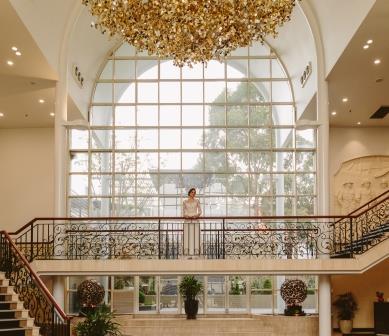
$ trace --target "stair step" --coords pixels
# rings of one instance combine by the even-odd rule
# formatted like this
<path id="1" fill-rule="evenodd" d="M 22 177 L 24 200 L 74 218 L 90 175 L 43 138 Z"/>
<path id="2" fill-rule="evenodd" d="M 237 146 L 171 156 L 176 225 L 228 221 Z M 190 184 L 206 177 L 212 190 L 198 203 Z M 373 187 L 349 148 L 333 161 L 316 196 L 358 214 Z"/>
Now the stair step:
<path id="1" fill-rule="evenodd" d="M 35 327 L 31 328 L 32 327 L 22 327 L 18 328 L 14 328 L 0 329 L 0 335 L 3 336 L 39 336 L 39 328 Z"/>

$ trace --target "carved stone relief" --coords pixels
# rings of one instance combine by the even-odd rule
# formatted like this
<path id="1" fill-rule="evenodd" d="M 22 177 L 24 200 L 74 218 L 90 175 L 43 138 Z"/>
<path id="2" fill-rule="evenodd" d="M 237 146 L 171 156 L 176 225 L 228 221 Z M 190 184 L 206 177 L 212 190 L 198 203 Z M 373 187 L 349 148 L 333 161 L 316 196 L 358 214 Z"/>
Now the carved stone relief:
<path id="1" fill-rule="evenodd" d="M 385 191 L 389 188 L 389 156 L 368 156 L 350 160 L 342 163 L 340 168 L 334 177 L 334 188 L 333 203 L 335 206 L 334 214 L 340 214 L 345 215 L 349 213 Z"/>

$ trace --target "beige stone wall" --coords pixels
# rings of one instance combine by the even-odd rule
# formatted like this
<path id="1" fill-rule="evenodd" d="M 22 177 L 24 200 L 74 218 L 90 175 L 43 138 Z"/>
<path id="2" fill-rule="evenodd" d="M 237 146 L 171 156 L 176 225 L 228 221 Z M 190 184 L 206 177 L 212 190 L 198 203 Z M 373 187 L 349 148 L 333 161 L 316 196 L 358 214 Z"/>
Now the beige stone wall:
<path id="1" fill-rule="evenodd" d="M 9 231 L 13 231 L 19 228 L 35 217 L 52 216 L 54 209 L 53 199 L 54 187 L 53 175 L 54 173 L 54 130 L 51 128 L 31 128 L 27 129 L 0 129 L 0 229 L 5 229 Z"/>
<path id="2" fill-rule="evenodd" d="M 354 320 L 354 327 L 359 328 L 372 328 L 374 325 L 373 304 L 376 300 L 376 291 L 384 292 L 385 300 L 389 299 L 389 259 L 387 259 L 365 273 L 358 275 L 335 275 L 331 277 L 332 285 L 332 293 L 333 299 L 339 294 L 351 291 L 354 295 L 359 305 L 359 309 Z M 334 311 L 333 325 L 337 326 L 336 316 Z"/>

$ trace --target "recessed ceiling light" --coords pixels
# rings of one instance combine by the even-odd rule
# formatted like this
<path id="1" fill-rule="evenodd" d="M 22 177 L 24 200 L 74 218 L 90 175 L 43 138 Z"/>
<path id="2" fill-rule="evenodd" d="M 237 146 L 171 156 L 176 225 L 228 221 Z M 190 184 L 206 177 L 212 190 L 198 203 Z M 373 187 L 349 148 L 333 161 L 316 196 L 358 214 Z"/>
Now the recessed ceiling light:
<path id="1" fill-rule="evenodd" d="M 348 103 L 348 99 L 349 98 L 346 97 L 342 98 L 342 102 L 346 103 L 347 101 Z"/>
<path id="2" fill-rule="evenodd" d="M 368 39 L 366 43 L 368 44 L 372 44 L 373 42 L 372 38 L 371 40 L 370 38 L 369 41 Z"/>
<path id="3" fill-rule="evenodd" d="M 22 55 L 20 51 L 16 51 L 15 53 L 17 56 L 21 56 Z"/>
<path id="4" fill-rule="evenodd" d="M 337 113 L 338 112 L 334 111 L 330 113 L 333 115 L 336 115 Z"/>
<path id="5" fill-rule="evenodd" d="M 17 51 L 19 49 L 15 46 L 14 45 L 11 49 L 14 51 Z"/>
<path id="6" fill-rule="evenodd" d="M 43 104 L 45 101 L 44 99 L 39 99 L 39 103 Z"/>
<path id="7" fill-rule="evenodd" d="M 369 48 L 369 44 L 368 46 L 367 44 L 363 46 L 363 49 L 368 49 Z"/>
<path id="8" fill-rule="evenodd" d="M 55 115 L 55 113 L 51 112 L 50 115 L 52 117 L 56 116 Z"/>
<path id="9" fill-rule="evenodd" d="M 381 63 L 381 60 L 379 59 L 375 59 L 374 61 L 374 65 L 375 63 L 376 65 Z"/>
<path id="10" fill-rule="evenodd" d="M 9 66 L 13 66 L 14 64 L 14 62 L 10 60 L 8 60 L 7 63 Z"/>
<path id="11" fill-rule="evenodd" d="M 4 117 L 4 115 L 1 111 L 0 113 L 0 117 Z"/>
<path id="12" fill-rule="evenodd" d="M 361 124 L 360 120 L 359 122 L 357 122 L 358 125 L 362 125 Z"/>

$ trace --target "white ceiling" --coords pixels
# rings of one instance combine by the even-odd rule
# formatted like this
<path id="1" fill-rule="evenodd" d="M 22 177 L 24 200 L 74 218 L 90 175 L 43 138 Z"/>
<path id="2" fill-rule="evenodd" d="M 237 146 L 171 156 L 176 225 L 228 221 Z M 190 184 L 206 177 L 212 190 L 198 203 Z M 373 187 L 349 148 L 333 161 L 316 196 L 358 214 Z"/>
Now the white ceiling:
<path id="1" fill-rule="evenodd" d="M 330 115 L 330 125 L 338 127 L 351 126 L 362 127 L 365 126 L 389 126 L 389 118 L 388 114 L 384 119 L 378 119 L 372 120 L 368 118 L 382 105 L 389 105 L 389 42 L 389 0 L 377 0 L 360 27 L 356 32 L 341 56 L 338 60 L 327 78 L 329 83 L 329 94 L 330 112 L 337 111 L 335 116 Z M 362 49 L 368 39 L 374 40 L 368 49 Z M 378 65 L 373 64 L 375 59 L 380 59 L 381 63 Z M 348 103 L 341 102 L 344 97 L 348 97 Z M 376 83 L 377 78 L 383 78 L 383 81 Z M 356 124 L 361 121 L 360 126 Z"/>
<path id="2" fill-rule="evenodd" d="M 377 0 L 370 12 L 350 41 L 328 76 L 330 112 L 336 110 L 337 116 L 330 116 L 331 126 L 356 126 L 356 122 L 361 121 L 362 126 L 389 126 L 389 116 L 382 120 L 367 120 L 381 105 L 389 105 L 389 95 L 385 95 L 389 88 L 389 45 L 386 40 L 389 35 L 389 0 Z M 0 128 L 47 127 L 53 127 L 53 118 L 48 114 L 54 111 L 54 100 L 57 75 L 53 69 L 55 57 L 49 57 L 52 63 L 48 63 L 42 52 L 8 0 L 0 0 L 0 112 L 5 114 L 0 120 Z M 72 58 L 79 57 L 78 61 L 87 74 L 86 79 L 92 83 L 99 63 L 114 41 L 104 42 L 96 32 L 92 39 L 79 34 L 82 27 L 77 27 L 78 37 L 88 44 L 89 55 L 76 55 L 77 50 L 73 50 Z M 325 20 L 336 20 L 319 9 L 323 0 L 303 0 L 310 2 L 318 17 L 323 29 Z M 78 119 L 80 115 L 73 101 L 69 98 L 69 119 Z M 351 0 L 329 0 L 328 6 L 337 6 L 341 1 L 340 12 Z M 63 11 L 65 17 L 77 1 L 68 1 Z M 368 38 L 375 40 L 368 50 L 361 49 Z M 43 31 L 48 32 L 53 20 L 42 19 L 42 25 L 48 25 Z M 347 26 L 347 21 L 342 17 L 337 19 L 337 29 L 342 29 L 340 23 Z M 14 45 L 21 49 L 22 56 L 17 57 L 11 49 Z M 377 67 L 371 62 L 378 56 L 382 63 Z M 322 39 L 329 43 L 328 34 L 337 35 L 333 29 Z M 35 37 L 41 41 L 50 38 L 50 34 L 45 37 L 41 35 Z M 12 60 L 16 63 L 11 67 L 6 64 L 6 60 Z M 345 104 L 340 99 L 346 95 L 350 101 Z M 375 80 L 379 77 L 385 78 L 379 85 Z M 57 26 L 54 36 L 58 36 L 61 29 Z M 23 4 L 23 0 L 11 0 L 15 3 Z M 45 99 L 45 104 L 39 104 L 38 99 Z M 88 21 L 88 17 L 82 17 L 82 21 Z M 61 18 L 62 22 L 66 22 L 66 18 Z M 93 47 L 93 43 L 101 45 Z M 46 58 L 50 55 L 45 51 Z M 327 30 L 332 26 L 327 24 Z M 66 4 L 60 1 L 61 6 Z M 49 5 L 54 4 L 50 0 Z M 362 12 L 358 16 L 363 17 Z"/>

